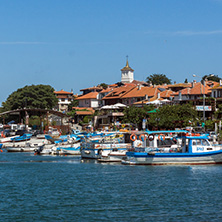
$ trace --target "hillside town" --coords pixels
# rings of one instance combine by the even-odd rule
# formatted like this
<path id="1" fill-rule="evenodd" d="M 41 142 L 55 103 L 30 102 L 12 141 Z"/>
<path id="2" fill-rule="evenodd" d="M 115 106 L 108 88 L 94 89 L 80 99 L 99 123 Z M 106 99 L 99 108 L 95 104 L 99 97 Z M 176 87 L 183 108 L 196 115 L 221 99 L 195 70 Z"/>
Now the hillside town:
<path id="1" fill-rule="evenodd" d="M 217 106 L 221 103 L 222 93 L 222 80 L 219 82 L 211 81 L 206 78 L 204 81 L 197 81 L 198 76 L 193 75 L 193 82 L 167 84 L 159 85 L 155 85 L 150 82 L 139 81 L 134 79 L 134 70 L 131 68 L 127 58 L 126 65 L 121 70 L 121 77 L 120 82 L 108 85 L 104 84 L 104 85 L 91 86 L 80 90 L 81 94 L 77 95 L 73 95 L 73 91 L 69 92 L 62 90 L 54 92 L 58 100 L 57 110 L 64 113 L 68 113 L 70 104 L 75 101 L 77 105 L 72 107 L 75 112 L 73 122 L 80 123 L 86 116 L 94 116 L 93 121 L 89 123 L 99 128 L 118 122 L 124 115 L 123 110 L 124 108 L 133 106 L 142 108 L 148 105 L 152 106 L 156 108 L 166 105 L 185 104 L 192 102 L 194 109 L 198 111 L 200 116 L 204 115 L 204 119 L 212 117 L 213 113 L 217 110 Z M 100 111 L 95 115 L 95 111 Z"/>

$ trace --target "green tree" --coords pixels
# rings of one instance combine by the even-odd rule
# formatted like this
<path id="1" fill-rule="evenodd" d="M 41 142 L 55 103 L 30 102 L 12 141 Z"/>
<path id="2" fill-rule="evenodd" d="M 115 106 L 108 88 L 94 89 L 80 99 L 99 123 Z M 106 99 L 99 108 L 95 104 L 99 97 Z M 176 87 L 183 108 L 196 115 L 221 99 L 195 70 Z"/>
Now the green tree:
<path id="1" fill-rule="evenodd" d="M 153 110 L 154 108 L 153 106 L 149 106 L 145 105 L 143 108 L 132 106 L 125 108 L 123 112 L 124 114 L 124 116 L 122 120 L 125 123 L 131 123 L 137 126 L 141 127 L 142 123 L 142 120 L 147 117 L 147 111 Z"/>
<path id="2" fill-rule="evenodd" d="M 219 77 L 217 76 L 219 75 L 215 75 L 210 74 L 203 76 L 202 81 L 206 79 L 209 81 L 212 81 L 219 82 L 221 78 Z"/>
<path id="3" fill-rule="evenodd" d="M 147 83 L 151 82 L 154 86 L 155 83 L 155 85 L 170 84 L 171 84 L 171 80 L 168 78 L 167 78 L 165 74 L 153 74 L 151 75 L 146 78 Z"/>
<path id="4" fill-rule="evenodd" d="M 22 88 L 21 88 L 9 95 L 6 101 L 2 103 L 2 104 L 4 111 L 17 109 L 26 107 L 27 108 L 33 108 L 52 109 L 57 104 L 58 100 L 55 95 L 54 92 L 54 88 L 53 88 L 49 85 L 32 85 L 30 86 L 26 86 Z"/>
<path id="5" fill-rule="evenodd" d="M 97 86 L 101 86 L 103 89 L 107 89 L 108 87 L 109 86 L 105 83 L 102 83 Z"/>
<path id="6" fill-rule="evenodd" d="M 148 125 L 152 128 L 169 129 L 173 129 L 177 127 L 184 127 L 188 126 L 195 121 L 197 116 L 197 112 L 192 106 L 188 104 L 183 104 L 185 105 L 167 105 L 160 107 L 156 113 L 149 114 Z"/>
<path id="7" fill-rule="evenodd" d="M 74 98 L 72 102 L 68 105 L 68 111 L 72 111 L 73 106 L 74 107 L 77 107 L 79 103 L 79 101 Z"/>

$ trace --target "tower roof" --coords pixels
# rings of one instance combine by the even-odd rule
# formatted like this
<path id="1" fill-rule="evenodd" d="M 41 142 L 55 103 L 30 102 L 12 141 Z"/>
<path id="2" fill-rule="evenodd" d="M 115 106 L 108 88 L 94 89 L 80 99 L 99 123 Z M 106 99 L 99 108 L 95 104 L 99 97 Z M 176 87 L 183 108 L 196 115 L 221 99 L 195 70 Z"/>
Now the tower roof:
<path id="1" fill-rule="evenodd" d="M 128 60 L 127 58 L 126 66 L 120 70 L 123 71 L 133 71 L 131 72 L 135 71 L 129 66 Z"/>

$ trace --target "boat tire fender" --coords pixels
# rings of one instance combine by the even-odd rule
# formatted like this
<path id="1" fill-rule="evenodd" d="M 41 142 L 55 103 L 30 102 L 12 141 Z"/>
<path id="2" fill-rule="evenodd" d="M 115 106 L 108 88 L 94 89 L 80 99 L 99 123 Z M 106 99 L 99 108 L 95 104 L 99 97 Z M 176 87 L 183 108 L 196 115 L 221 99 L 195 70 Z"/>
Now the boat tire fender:
<path id="1" fill-rule="evenodd" d="M 146 135 L 145 134 L 141 134 L 139 137 L 140 141 L 144 141 L 146 137 Z M 143 136 L 144 139 L 142 139 Z"/>
<path id="2" fill-rule="evenodd" d="M 98 155 L 101 155 L 103 150 L 101 149 L 98 150 Z"/>
<path id="3" fill-rule="evenodd" d="M 163 134 L 159 134 L 158 137 L 159 140 L 165 140 L 165 135 Z"/>
<path id="4" fill-rule="evenodd" d="M 155 136 L 154 134 L 149 134 L 148 139 L 150 140 L 148 141 L 153 141 Z"/>
<path id="5" fill-rule="evenodd" d="M 137 136 L 135 134 L 131 134 L 130 139 L 130 140 L 134 142 L 136 139 L 137 141 Z"/>

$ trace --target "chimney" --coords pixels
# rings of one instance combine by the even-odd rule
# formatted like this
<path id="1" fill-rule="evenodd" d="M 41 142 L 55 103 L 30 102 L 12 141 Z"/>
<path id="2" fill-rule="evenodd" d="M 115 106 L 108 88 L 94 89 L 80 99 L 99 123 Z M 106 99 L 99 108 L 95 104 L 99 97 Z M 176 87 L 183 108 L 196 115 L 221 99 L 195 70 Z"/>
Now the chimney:
<path id="1" fill-rule="evenodd" d="M 176 84 L 176 81 L 174 81 L 174 84 Z"/>
<path id="2" fill-rule="evenodd" d="M 138 90 L 141 90 L 141 86 L 142 85 L 138 84 L 137 85 Z"/>
<path id="3" fill-rule="evenodd" d="M 182 100 L 182 95 L 180 90 L 179 93 L 179 100 Z"/>
<path id="4" fill-rule="evenodd" d="M 193 80 L 192 85 L 192 87 L 193 89 L 196 82 L 196 80 Z"/>
<path id="5" fill-rule="evenodd" d="M 220 86 L 222 86 L 222 80 L 220 78 Z"/>
<path id="6" fill-rule="evenodd" d="M 159 100 L 160 96 L 160 93 L 158 92 L 157 97 Z"/>

